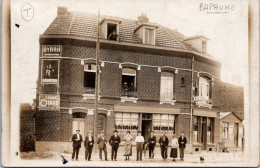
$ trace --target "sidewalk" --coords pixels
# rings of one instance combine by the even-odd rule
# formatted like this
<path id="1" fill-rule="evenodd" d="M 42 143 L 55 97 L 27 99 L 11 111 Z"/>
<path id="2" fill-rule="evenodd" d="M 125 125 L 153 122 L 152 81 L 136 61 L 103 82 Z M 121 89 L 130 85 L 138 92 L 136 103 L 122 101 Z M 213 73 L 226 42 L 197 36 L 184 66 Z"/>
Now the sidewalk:
<path id="1" fill-rule="evenodd" d="M 30 162 L 33 164 L 41 166 L 68 166 L 91 167 L 95 166 L 104 167 L 116 167 L 121 166 L 121 167 L 125 166 L 130 167 L 164 167 L 187 166 L 215 166 L 213 167 L 220 166 L 242 166 L 246 164 L 243 161 L 243 153 L 241 152 L 235 153 L 235 157 L 233 153 L 223 153 L 209 152 L 205 152 L 193 154 L 185 154 L 184 161 L 183 163 L 178 157 L 176 162 L 171 161 L 173 159 L 168 157 L 164 162 L 161 158 L 161 154 L 156 153 L 154 159 L 149 159 L 143 156 L 143 161 L 136 161 L 136 157 L 135 153 L 130 157 L 130 161 L 124 161 L 125 158 L 122 153 L 118 153 L 117 161 L 111 161 L 111 153 L 108 153 L 108 157 L 109 161 L 104 161 L 104 156 L 102 161 L 99 160 L 98 153 L 94 154 L 91 159 L 93 161 L 85 161 L 85 157 L 82 150 L 79 156 L 79 161 L 71 161 L 71 154 L 66 153 L 54 153 L 54 157 L 46 159 L 22 160 L 25 165 Z M 62 163 L 62 159 L 61 154 L 69 162 L 65 164 Z M 205 157 L 203 162 L 200 161 L 200 157 Z"/>

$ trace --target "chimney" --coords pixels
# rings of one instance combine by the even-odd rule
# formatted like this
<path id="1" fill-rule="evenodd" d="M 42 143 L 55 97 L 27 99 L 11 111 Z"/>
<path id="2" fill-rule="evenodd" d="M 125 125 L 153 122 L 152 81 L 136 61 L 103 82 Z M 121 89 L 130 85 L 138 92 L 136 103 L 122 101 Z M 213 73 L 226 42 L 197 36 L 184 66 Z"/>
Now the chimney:
<path id="1" fill-rule="evenodd" d="M 141 24 L 149 22 L 149 18 L 147 17 L 145 13 L 142 12 L 140 16 L 138 16 L 138 20 Z"/>
<path id="2" fill-rule="evenodd" d="M 68 11 L 67 7 L 58 7 L 57 12 L 58 17 L 59 16 L 66 15 Z"/>

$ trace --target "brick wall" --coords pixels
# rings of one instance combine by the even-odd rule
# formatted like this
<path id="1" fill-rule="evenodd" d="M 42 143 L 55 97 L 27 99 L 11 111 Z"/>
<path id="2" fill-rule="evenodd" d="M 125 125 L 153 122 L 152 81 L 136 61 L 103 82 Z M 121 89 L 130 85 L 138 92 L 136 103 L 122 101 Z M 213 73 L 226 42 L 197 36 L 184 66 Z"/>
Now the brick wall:
<path id="1" fill-rule="evenodd" d="M 35 149 L 35 143 L 34 145 L 35 136 L 34 138 L 35 132 L 35 120 L 34 116 L 35 112 L 32 108 L 32 106 L 28 103 L 24 103 L 20 105 L 20 132 L 20 150 L 23 151 L 34 151 Z"/>

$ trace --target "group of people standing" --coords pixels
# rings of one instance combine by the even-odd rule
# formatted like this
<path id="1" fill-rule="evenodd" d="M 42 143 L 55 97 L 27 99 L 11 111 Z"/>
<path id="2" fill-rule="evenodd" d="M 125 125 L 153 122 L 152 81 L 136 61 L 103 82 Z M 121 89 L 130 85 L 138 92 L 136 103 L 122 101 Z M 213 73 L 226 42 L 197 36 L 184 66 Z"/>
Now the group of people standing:
<path id="1" fill-rule="evenodd" d="M 139 131 L 135 139 L 131 135 L 130 131 L 127 131 L 123 139 L 124 145 L 124 151 L 125 161 L 129 161 L 129 157 L 132 156 L 132 142 L 136 142 L 136 153 L 137 151 L 136 161 L 142 161 L 142 151 L 148 147 L 149 151 L 149 159 L 154 159 L 154 149 L 156 145 L 156 136 L 154 136 L 154 131 L 151 131 L 147 142 L 145 142 L 144 138 L 141 134 L 141 131 Z M 113 134 L 108 141 L 104 135 L 104 131 L 101 131 L 101 136 L 97 139 L 97 143 L 99 150 L 99 156 L 100 160 L 103 160 L 102 155 L 104 151 L 105 161 L 108 161 L 107 154 L 107 143 L 111 144 L 111 161 L 117 161 L 117 152 L 122 139 L 118 136 L 118 132 L 116 129 Z M 184 150 L 186 146 L 187 141 L 185 137 L 183 131 L 180 136 L 177 140 L 175 133 L 173 136 L 171 143 L 170 157 L 172 157 L 174 162 L 177 157 L 177 148 L 179 147 L 181 161 L 183 161 L 184 155 Z M 88 136 L 85 137 L 84 145 L 85 149 L 85 161 L 91 161 L 92 150 L 94 143 L 94 139 L 91 131 L 89 131 Z M 73 145 L 72 161 L 76 155 L 76 160 L 78 160 L 79 149 L 81 148 L 81 143 L 83 140 L 80 134 L 80 130 L 76 130 L 77 133 L 72 136 Z M 162 159 L 166 161 L 168 150 L 169 144 L 169 140 L 167 136 L 165 130 L 160 138 L 158 142 L 160 146 Z"/>

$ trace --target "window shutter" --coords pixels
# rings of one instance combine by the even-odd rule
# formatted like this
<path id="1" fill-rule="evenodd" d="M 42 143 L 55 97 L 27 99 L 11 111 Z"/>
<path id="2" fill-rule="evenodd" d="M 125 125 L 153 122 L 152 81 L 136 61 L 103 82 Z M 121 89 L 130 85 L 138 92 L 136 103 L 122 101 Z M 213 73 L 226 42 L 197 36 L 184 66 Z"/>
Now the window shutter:
<path id="1" fill-rule="evenodd" d="M 212 88 L 213 90 L 212 86 L 212 82 L 213 84 L 212 79 L 209 84 L 209 103 L 212 104 Z"/>
<path id="2" fill-rule="evenodd" d="M 149 44 L 149 30 L 147 29 L 145 29 L 145 44 Z"/>
<path id="3" fill-rule="evenodd" d="M 171 77 L 167 78 L 168 80 L 167 84 L 168 82 L 167 88 L 168 86 L 168 93 L 167 91 L 168 96 L 167 94 L 167 99 L 168 99 L 172 100 L 173 98 L 173 79 L 174 78 Z"/>
<path id="4" fill-rule="evenodd" d="M 167 89 L 166 80 L 168 79 L 161 77 L 161 83 L 160 96 L 161 99 L 165 99 L 165 95 L 167 91 Z"/>
<path id="5" fill-rule="evenodd" d="M 154 30 L 150 29 L 149 32 L 149 44 L 154 45 Z"/>

